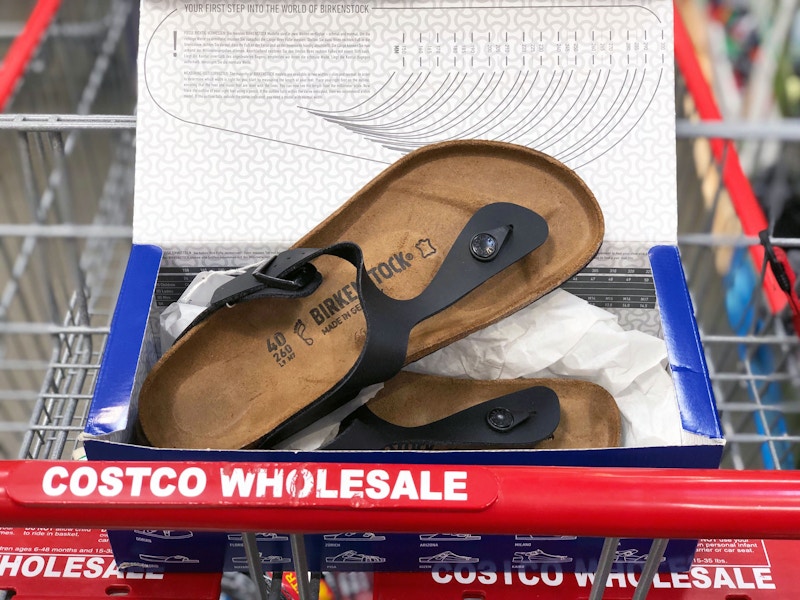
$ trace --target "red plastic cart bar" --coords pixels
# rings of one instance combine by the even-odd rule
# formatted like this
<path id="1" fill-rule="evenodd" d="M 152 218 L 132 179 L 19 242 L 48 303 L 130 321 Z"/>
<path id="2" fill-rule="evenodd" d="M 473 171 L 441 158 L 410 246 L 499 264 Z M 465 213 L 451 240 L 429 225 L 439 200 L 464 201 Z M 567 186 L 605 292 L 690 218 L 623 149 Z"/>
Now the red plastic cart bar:
<path id="1" fill-rule="evenodd" d="M 39 44 L 43 35 L 60 5 L 60 0 L 39 0 L 30 15 L 25 26 L 9 48 L 0 66 L 0 111 L 2 111 L 13 93 L 17 84 L 24 72 L 33 53 Z"/>
<path id="2" fill-rule="evenodd" d="M 729 193 L 734 209 L 740 220 L 743 232 L 747 236 L 758 237 L 760 232 L 768 229 L 768 222 L 747 177 L 743 171 L 736 148 L 730 140 L 711 138 L 710 145 L 714 158 L 722 167 L 721 178 Z M 699 116 L 705 121 L 722 121 L 722 116 L 710 87 L 703 74 L 690 36 L 679 12 L 676 7 L 675 12 L 675 59 L 696 106 Z M 766 270 L 763 286 L 766 298 L 773 313 L 779 313 L 789 302 L 795 321 L 795 329 L 800 323 L 800 315 L 798 309 L 800 302 L 793 288 L 789 290 L 782 289 L 771 269 Z M 749 250 L 753 261 L 757 268 L 764 264 L 765 250 L 763 246 L 753 245 Z M 784 268 L 790 270 L 784 251 L 776 247 L 777 258 Z"/>
<path id="3" fill-rule="evenodd" d="M 427 531 L 513 534 L 534 524 L 539 533 L 611 537 L 680 538 L 800 538 L 800 472 L 568 467 L 485 467 L 309 463 L 98 462 L 3 461 L 0 465 L 0 522 L 7 526 L 142 528 L 177 528 L 236 531 L 287 530 L 296 533 L 374 530 L 389 532 Z"/>

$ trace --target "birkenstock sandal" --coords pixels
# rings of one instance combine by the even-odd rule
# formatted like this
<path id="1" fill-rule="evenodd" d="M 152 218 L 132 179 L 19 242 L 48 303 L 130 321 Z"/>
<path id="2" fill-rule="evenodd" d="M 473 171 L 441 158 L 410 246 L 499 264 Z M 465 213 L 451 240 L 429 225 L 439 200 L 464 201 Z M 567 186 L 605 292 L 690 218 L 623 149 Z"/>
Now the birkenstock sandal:
<path id="1" fill-rule="evenodd" d="M 613 397 L 601 386 L 586 381 L 559 379 L 517 379 L 484 381 L 443 377 L 403 371 L 388 381 L 373 398 L 343 421 L 336 437 L 322 448 L 329 450 L 429 450 L 530 448 L 573 449 L 617 447 L 620 443 L 621 417 Z"/>
<path id="2" fill-rule="evenodd" d="M 139 394 L 139 420 L 143 435 L 153 446 L 188 448 L 268 447 L 286 438 L 343 404 L 367 385 L 388 380 L 406 364 L 513 313 L 563 283 L 595 256 L 603 237 L 603 216 L 593 194 L 576 174 L 555 159 L 521 146 L 489 141 L 452 141 L 421 148 L 394 163 L 291 249 L 243 273 L 217 290 L 212 302 L 151 370 Z"/>

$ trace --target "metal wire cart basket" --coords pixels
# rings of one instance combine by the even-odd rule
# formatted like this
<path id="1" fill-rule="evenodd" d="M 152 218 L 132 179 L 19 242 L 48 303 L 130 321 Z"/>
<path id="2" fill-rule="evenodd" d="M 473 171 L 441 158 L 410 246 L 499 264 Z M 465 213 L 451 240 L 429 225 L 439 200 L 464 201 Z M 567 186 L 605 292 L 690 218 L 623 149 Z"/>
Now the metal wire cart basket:
<path id="1" fill-rule="evenodd" d="M 654 485 L 651 472 L 568 471 L 564 473 L 491 471 L 503 492 L 522 494 L 532 511 L 548 510 L 544 529 L 607 537 L 590 589 L 576 589 L 577 597 L 663 597 L 651 586 L 669 535 L 784 538 L 800 538 L 797 476 L 774 471 L 796 469 L 800 456 L 798 341 L 800 310 L 791 258 L 798 241 L 778 230 L 782 162 L 757 190 L 745 174 L 734 135 L 750 144 L 779 143 L 788 154 L 797 129 L 725 122 L 706 81 L 697 51 L 681 18 L 677 18 L 676 33 L 680 247 L 727 443 L 722 465 L 742 473 L 722 476 L 689 472 Z M 0 108 L 0 289 L 0 452 L 8 467 L 0 467 L 0 487 L 21 490 L 14 482 L 35 471 L 21 459 L 60 461 L 80 456 L 80 440 L 130 246 L 135 142 L 137 3 L 130 0 L 61 3 L 57 0 L 34 0 L 0 5 Z M 249 531 L 277 520 L 301 523 L 303 532 L 324 524 L 327 516 L 309 507 L 239 507 L 226 513 L 210 500 L 192 506 L 105 507 L 18 504 L 0 510 L 10 524 L 43 527 L 201 527 Z M 292 535 L 298 597 L 306 599 L 322 592 L 337 598 L 375 598 L 422 597 L 430 592 L 430 575 L 363 576 L 307 577 L 301 535 Z M 86 581 L 58 597 L 220 597 L 220 574 L 127 579 L 115 583 Z M 605 589 L 619 537 L 655 539 L 635 589 Z M 292 586 L 265 585 L 252 534 L 245 533 L 253 582 L 225 581 L 231 597 L 294 597 Z M 628 506 L 613 498 L 601 499 L 589 517 L 576 517 L 586 490 L 612 476 L 623 489 L 650 489 L 651 501 Z M 472 581 L 467 585 L 437 589 L 438 597 L 479 598 L 496 597 Z M 529 490 L 557 485 L 566 499 L 553 505 Z M 772 552 L 774 562 L 800 549 L 796 540 Z M 358 527 L 363 518 L 352 511 L 339 514 L 344 526 Z M 451 528 L 468 527 L 466 516 L 441 515 Z M 751 598 L 763 590 L 754 586 L 748 595 L 727 595 L 724 589 L 706 597 Z M 492 514 L 500 523 L 512 509 L 500 502 Z M 690 530 L 674 531 L 672 523 L 677 514 Z M 30 597 L 46 597 L 54 591 L 42 585 Z M 396 517 L 390 510 L 367 519 Z M 509 587 L 500 598 L 517 597 Z M 402 526 L 413 532 L 413 516 Z"/>
<path id="2" fill-rule="evenodd" d="M 0 367 L 2 382 L 2 450 L 4 457 L 61 458 L 79 433 L 130 242 L 130 218 L 133 182 L 133 118 L 103 117 L 110 110 L 132 115 L 135 104 L 135 12 L 132 2 L 98 3 L 91 8 L 65 5 L 55 18 L 58 3 L 37 3 L 25 29 L 7 53 L 6 64 L 14 57 L 30 54 L 28 68 L 5 86 L 2 146 L 4 161 L 2 184 L 2 280 Z M 15 2 L 16 16 L 28 16 Z M 15 75 L 4 69 L 4 77 Z"/>

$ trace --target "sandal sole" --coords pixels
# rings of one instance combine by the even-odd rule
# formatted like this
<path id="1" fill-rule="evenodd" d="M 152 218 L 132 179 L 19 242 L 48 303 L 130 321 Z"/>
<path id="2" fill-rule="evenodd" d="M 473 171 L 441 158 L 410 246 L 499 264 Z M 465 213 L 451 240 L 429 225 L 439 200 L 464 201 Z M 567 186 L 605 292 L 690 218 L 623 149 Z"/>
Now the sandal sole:
<path id="1" fill-rule="evenodd" d="M 587 381 L 547 378 L 514 379 L 485 381 L 445 377 L 402 371 L 385 385 L 367 405 L 370 410 L 382 419 L 398 426 L 417 427 L 429 424 L 487 401 L 531 387 L 542 386 L 552 389 L 558 395 L 561 417 L 552 439 L 542 441 L 530 447 L 538 449 L 583 449 L 617 447 L 621 440 L 621 419 L 619 410 L 611 394 L 599 385 Z"/>
<path id="2" fill-rule="evenodd" d="M 480 206 L 497 202 L 511 202 L 531 209 L 546 219 L 550 236 L 541 247 L 495 276 L 451 306 L 416 326 L 411 332 L 406 361 L 411 362 L 515 312 L 563 283 L 593 258 L 603 241 L 603 215 L 591 191 L 575 173 L 553 158 L 524 147 L 489 141 L 456 141 L 428 146 L 399 159 L 294 246 L 321 248 L 343 240 L 360 244 L 371 278 L 388 295 L 402 300 L 415 297 L 427 287 L 463 226 Z M 153 446 L 183 448 L 238 448 L 255 446 L 264 435 L 296 418 L 346 375 L 358 357 L 365 339 L 365 323 L 353 282 L 356 271 L 348 262 L 326 255 L 313 262 L 324 278 L 320 288 L 301 300 L 266 299 L 247 301 L 217 311 L 182 337 L 149 373 L 139 396 L 139 419 L 144 434 Z M 314 406 L 312 413 L 335 408 Z"/>

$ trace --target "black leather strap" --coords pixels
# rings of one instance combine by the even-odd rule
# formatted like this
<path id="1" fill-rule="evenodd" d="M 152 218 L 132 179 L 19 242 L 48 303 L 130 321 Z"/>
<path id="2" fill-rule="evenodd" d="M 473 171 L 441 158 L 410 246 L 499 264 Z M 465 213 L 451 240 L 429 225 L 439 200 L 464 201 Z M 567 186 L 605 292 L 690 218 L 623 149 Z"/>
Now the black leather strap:
<path id="1" fill-rule="evenodd" d="M 208 307 L 187 326 L 176 339 L 176 342 L 193 328 L 221 308 L 242 301 L 268 297 L 296 298 L 308 296 L 318 288 L 322 281 L 322 277 L 311 263 L 301 261 L 309 256 L 317 256 L 318 251 L 311 249 L 291 249 L 271 258 L 264 262 L 246 269 L 242 274 L 223 284 L 215 290 Z M 293 269 L 284 269 L 283 277 L 275 276 L 276 264 L 290 262 L 297 267 Z"/>
<path id="2" fill-rule="evenodd" d="M 195 325 L 226 304 L 263 297 L 297 298 L 310 295 L 320 284 L 322 278 L 310 262 L 322 255 L 336 256 L 351 263 L 357 270 L 355 282 L 366 324 L 366 339 L 359 357 L 345 377 L 320 398 L 310 404 L 263 438 L 259 445 L 270 445 L 288 437 L 344 403 L 368 385 L 387 380 L 398 372 L 405 362 L 410 331 L 416 324 L 443 310 L 544 243 L 548 234 L 547 224 L 543 218 L 529 209 L 510 203 L 496 203 L 482 207 L 473 215 L 455 241 L 436 274 L 425 290 L 416 297 L 408 300 L 398 300 L 385 295 L 368 276 L 360 246 L 350 242 L 341 242 L 322 249 L 291 249 L 256 267 L 220 287 L 212 298 L 212 305 L 194 321 L 190 327 Z"/>
<path id="3" fill-rule="evenodd" d="M 383 420 L 370 410 L 368 404 L 357 410 L 342 423 L 337 437 L 323 448 L 327 450 L 379 450 L 384 449 L 417 450 L 513 448 L 532 448 L 539 442 L 552 437 L 560 421 L 560 408 L 557 396 L 550 388 L 539 386 L 522 390 L 484 402 L 427 425 L 415 427 L 402 427 Z"/>

